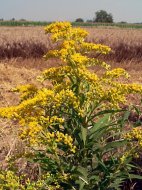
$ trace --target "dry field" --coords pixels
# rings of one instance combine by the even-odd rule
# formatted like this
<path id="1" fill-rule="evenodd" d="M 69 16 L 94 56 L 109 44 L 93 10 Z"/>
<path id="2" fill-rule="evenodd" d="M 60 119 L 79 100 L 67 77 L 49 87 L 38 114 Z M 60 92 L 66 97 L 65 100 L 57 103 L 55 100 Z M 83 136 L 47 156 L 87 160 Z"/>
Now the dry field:
<path id="1" fill-rule="evenodd" d="M 44 32 L 43 27 L 0 27 L 0 90 L 0 100 L 1 98 L 0 106 L 11 105 L 14 101 L 13 95 L 9 90 L 19 84 L 31 83 L 35 83 L 35 79 L 38 74 L 43 70 L 48 67 L 52 65 L 56 65 L 56 61 L 48 62 L 44 61 L 42 57 L 47 51 L 53 47 L 49 38 Z M 114 52 L 112 54 L 105 57 L 106 62 L 112 65 L 112 67 L 122 67 L 126 69 L 130 73 L 132 77 L 129 81 L 137 82 L 142 83 L 142 29 L 129 29 L 107 28 L 103 28 L 85 28 L 89 31 L 89 36 L 87 40 L 92 42 L 105 44 L 110 46 Z"/>
<path id="2" fill-rule="evenodd" d="M 0 57 L 1 59 L 6 58 L 15 58 L 19 57 L 28 58 L 32 57 L 33 58 L 41 58 L 43 54 L 53 47 L 53 46 L 50 41 L 48 36 L 44 33 L 43 27 L 1 27 L 0 30 Z M 96 28 L 92 27 L 94 28 L 85 28 L 88 30 L 89 34 L 88 41 L 105 44 L 110 46 L 114 51 L 108 58 L 117 62 L 123 62 L 121 61 L 136 59 L 137 63 L 142 61 L 142 30 L 140 29 L 129 29 L 107 28 Z"/>
<path id="3" fill-rule="evenodd" d="M 5 106 L 16 104 L 18 99 L 17 95 L 13 94 L 11 91 L 12 88 L 20 84 L 34 83 L 41 85 L 34 79 L 39 75 L 41 71 L 48 67 L 57 65 L 57 63 L 54 59 L 51 63 L 51 61 L 44 61 L 42 57 L 44 53 L 53 47 L 50 41 L 48 36 L 44 34 L 43 27 L 0 27 L 0 107 Z M 113 28 L 109 29 L 99 28 L 86 28 L 89 32 L 89 36 L 87 40 L 92 42 L 105 44 L 110 46 L 114 51 L 110 56 L 105 57 L 106 62 L 110 64 L 113 68 L 118 67 L 122 67 L 126 69 L 132 77 L 130 78 L 128 82 L 134 82 L 142 84 L 142 29 L 123 29 Z M 4 165 L 6 158 L 13 152 L 17 151 L 21 151 L 21 147 L 23 147 L 16 139 L 16 128 L 11 129 L 9 125 L 14 125 L 6 121 L 2 121 L 0 131 L 0 162 Z M 132 96 L 131 98 L 137 103 L 137 99 Z M 99 70 L 96 72 L 100 72 Z"/>

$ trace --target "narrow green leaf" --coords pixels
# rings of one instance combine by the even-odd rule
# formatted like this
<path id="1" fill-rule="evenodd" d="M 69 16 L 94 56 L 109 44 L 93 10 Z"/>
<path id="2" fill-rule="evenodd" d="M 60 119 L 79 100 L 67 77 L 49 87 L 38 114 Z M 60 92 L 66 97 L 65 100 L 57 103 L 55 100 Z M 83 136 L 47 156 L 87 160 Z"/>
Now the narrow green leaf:
<path id="1" fill-rule="evenodd" d="M 101 111 L 94 115 L 94 117 L 101 115 L 102 115 L 109 113 L 113 113 L 111 114 L 122 112 L 124 112 L 124 110 L 103 110 L 105 111 Z"/>
<path id="2" fill-rule="evenodd" d="M 86 128 L 82 126 L 81 127 L 81 136 L 85 146 L 87 134 L 87 128 Z"/>
<path id="3" fill-rule="evenodd" d="M 77 182 L 80 186 L 79 190 L 83 190 L 86 183 L 87 185 L 88 183 L 88 173 L 87 168 L 84 168 L 80 166 L 77 168 L 77 171 L 81 174 L 79 176 L 79 180 L 77 180 Z"/>
<path id="4" fill-rule="evenodd" d="M 80 174 L 81 178 L 82 176 L 85 181 L 88 181 L 88 173 L 87 168 L 86 168 L 79 166 L 77 169 L 77 170 Z M 89 182 L 87 182 L 87 183 L 88 183 Z"/>
<path id="5" fill-rule="evenodd" d="M 121 125 L 123 126 L 128 119 L 130 114 L 130 111 L 126 111 L 120 121 Z"/>
<path id="6" fill-rule="evenodd" d="M 126 140 L 118 140 L 120 141 L 115 141 L 107 143 L 107 144 L 104 148 L 104 149 L 115 148 L 116 148 L 126 145 Z"/>
<path id="7" fill-rule="evenodd" d="M 129 174 L 130 179 L 142 179 L 142 176 L 133 174 Z"/>
<path id="8" fill-rule="evenodd" d="M 111 114 L 107 114 L 97 122 L 90 130 L 90 134 L 92 134 L 99 129 L 100 129 L 100 127 L 108 125 L 108 122 L 110 118 Z"/>

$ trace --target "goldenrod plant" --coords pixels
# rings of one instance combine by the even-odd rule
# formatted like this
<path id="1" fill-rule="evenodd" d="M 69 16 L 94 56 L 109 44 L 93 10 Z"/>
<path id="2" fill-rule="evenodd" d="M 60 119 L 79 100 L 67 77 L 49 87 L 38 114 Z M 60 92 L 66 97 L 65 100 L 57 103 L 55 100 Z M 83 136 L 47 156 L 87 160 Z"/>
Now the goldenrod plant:
<path id="1" fill-rule="evenodd" d="M 138 84 L 127 84 L 120 82 L 119 78 L 129 78 L 128 74 L 123 68 L 111 69 L 109 65 L 103 61 L 96 58 L 91 58 L 90 54 L 108 54 L 111 50 L 108 46 L 85 42 L 88 32 L 81 28 L 73 28 L 69 22 L 57 22 L 45 27 L 46 34 L 50 35 L 53 43 L 56 43 L 56 49 L 48 51 L 46 55 L 44 56 L 46 60 L 51 59 L 55 59 L 59 60 L 58 66 L 45 70 L 37 79 L 42 82 L 46 80 L 51 84 L 43 88 L 39 88 L 32 85 L 18 86 L 14 91 L 19 92 L 21 100 L 16 106 L 0 108 L 0 116 L 9 119 L 19 121 L 19 136 L 28 148 L 29 153 L 25 153 L 29 159 L 38 164 L 40 170 L 37 181 L 32 181 L 28 175 L 24 181 L 24 177 L 19 177 L 11 171 L 4 172 L 0 175 L 1 189 L 59 189 L 67 190 L 71 189 L 76 190 L 107 190 L 120 189 L 125 179 L 134 177 L 142 178 L 138 176 L 131 175 L 132 169 L 131 161 L 133 156 L 137 150 L 135 149 L 131 151 L 133 145 L 129 143 L 131 142 L 133 133 L 138 139 L 142 136 L 137 134 L 138 130 L 133 129 L 130 133 L 126 133 L 124 128 L 128 119 L 129 111 L 126 112 L 119 106 L 127 104 L 127 96 L 132 93 L 142 95 L 142 85 Z M 90 66 L 102 68 L 101 74 L 91 70 Z M 8 185 L 15 182 L 15 186 L 10 186 Z"/>

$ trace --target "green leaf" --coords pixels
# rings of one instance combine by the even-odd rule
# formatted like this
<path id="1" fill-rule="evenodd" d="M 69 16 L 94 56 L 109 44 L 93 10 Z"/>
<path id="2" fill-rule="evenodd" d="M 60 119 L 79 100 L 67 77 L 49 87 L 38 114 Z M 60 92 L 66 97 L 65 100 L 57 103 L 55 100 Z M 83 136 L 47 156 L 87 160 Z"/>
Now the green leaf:
<path id="1" fill-rule="evenodd" d="M 87 183 L 89 182 L 87 182 L 88 178 L 87 180 L 88 174 L 87 168 L 86 168 L 79 166 L 77 169 L 77 171 L 81 174 L 81 178 L 82 176 Z"/>
<path id="2" fill-rule="evenodd" d="M 100 182 L 101 178 L 100 180 L 100 176 L 96 175 L 94 175 L 90 177 L 89 180 L 93 180 L 94 181 L 95 179 L 96 182 Z"/>
<path id="3" fill-rule="evenodd" d="M 109 171 L 106 165 L 101 161 L 98 162 L 103 171 L 105 171 L 105 173 L 109 173 Z"/>
<path id="4" fill-rule="evenodd" d="M 83 190 L 86 183 L 88 186 L 88 173 L 87 168 L 82 168 L 84 167 L 79 166 L 77 170 L 79 173 L 79 178 L 76 182 L 78 185 L 79 183 L 79 190 Z"/>
<path id="5" fill-rule="evenodd" d="M 112 188 L 110 189 L 121 190 L 120 186 L 122 186 L 120 185 L 124 182 L 124 178 L 121 178 L 119 177 L 115 179 L 114 182 L 109 185 L 109 189 Z"/>
<path id="6" fill-rule="evenodd" d="M 129 169 L 133 168 L 138 170 L 139 168 L 139 167 L 131 164 L 127 164 L 127 167 L 131 168 Z"/>
<path id="7" fill-rule="evenodd" d="M 107 143 L 105 147 L 104 148 L 104 149 L 115 148 L 116 148 L 126 145 L 126 142 L 128 141 L 124 140 L 118 140 L 120 141 L 115 141 Z"/>
<path id="8" fill-rule="evenodd" d="M 76 179 L 76 184 L 80 185 L 79 186 L 79 190 L 83 190 L 85 185 L 85 181 L 84 183 L 81 179 L 77 180 Z"/>
<path id="9" fill-rule="evenodd" d="M 97 122 L 90 130 L 90 134 L 92 134 L 102 127 L 107 126 L 105 125 L 109 125 L 108 124 L 111 114 L 107 114 Z"/>
<path id="10" fill-rule="evenodd" d="M 140 109 L 133 105 L 133 107 L 137 114 L 140 115 L 141 112 Z"/>
<path id="11" fill-rule="evenodd" d="M 129 109 L 128 111 L 125 111 L 125 112 L 122 118 L 121 118 L 119 122 L 120 122 L 121 126 L 124 126 L 125 122 L 128 120 L 130 113 Z"/>
<path id="12" fill-rule="evenodd" d="M 133 174 L 129 174 L 130 179 L 142 179 L 142 176 Z"/>
<path id="13" fill-rule="evenodd" d="M 95 132 L 91 135 L 89 136 L 89 140 L 90 138 L 92 142 L 96 141 L 95 142 L 101 139 L 101 137 L 105 136 L 103 135 L 106 134 L 107 129 L 106 126 L 104 126 L 102 127 Z"/>
<path id="14" fill-rule="evenodd" d="M 101 111 L 96 114 L 95 113 L 95 117 L 101 115 L 107 114 L 110 113 L 114 114 L 115 113 L 123 112 L 125 110 L 105 110 Z"/>
<path id="15" fill-rule="evenodd" d="M 82 126 L 81 127 L 81 136 L 85 146 L 87 134 L 87 128 L 86 128 Z"/>

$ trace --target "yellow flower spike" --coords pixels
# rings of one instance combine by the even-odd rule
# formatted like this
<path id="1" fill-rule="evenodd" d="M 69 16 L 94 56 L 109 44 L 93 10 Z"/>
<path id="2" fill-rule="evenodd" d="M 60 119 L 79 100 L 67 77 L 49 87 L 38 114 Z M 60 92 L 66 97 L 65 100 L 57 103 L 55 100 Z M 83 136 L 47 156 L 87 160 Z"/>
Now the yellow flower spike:
<path id="1" fill-rule="evenodd" d="M 12 90 L 15 92 L 19 92 L 21 95 L 20 96 L 21 100 L 27 99 L 34 96 L 38 90 L 38 88 L 34 85 L 30 84 L 26 84 L 28 85 L 24 85 L 18 86 Z"/>
<path id="2" fill-rule="evenodd" d="M 141 149 L 142 145 L 142 128 L 140 127 L 136 128 L 135 128 L 127 132 L 124 136 L 124 138 L 128 140 L 133 143 L 137 143 L 137 144 Z"/>
<path id="3" fill-rule="evenodd" d="M 45 32 L 51 34 L 51 40 L 52 38 L 53 42 L 57 42 L 59 40 L 70 40 L 68 41 L 72 40 L 80 42 L 83 42 L 85 37 L 89 34 L 88 33 L 86 30 L 79 28 L 72 28 L 70 23 L 68 22 L 56 22 L 46 27 L 45 28 Z"/>
<path id="4" fill-rule="evenodd" d="M 66 40 L 62 43 L 61 48 L 66 49 L 72 49 L 73 48 L 74 50 L 75 46 L 75 41 L 73 40 Z"/>
<path id="5" fill-rule="evenodd" d="M 112 78 L 116 78 L 121 76 L 125 76 L 127 79 L 129 76 L 129 75 L 124 69 L 120 68 L 117 68 L 110 71 L 107 71 L 105 75 L 105 77 L 107 77 L 110 78 L 108 77 Z"/>
<path id="6" fill-rule="evenodd" d="M 49 133 L 49 131 L 46 135 L 47 140 L 45 140 L 49 143 L 52 143 L 50 142 L 55 141 L 58 145 L 58 143 L 62 143 L 66 145 L 70 148 L 70 151 L 75 153 L 75 151 L 76 147 L 73 145 L 73 141 L 72 137 L 67 134 L 64 135 L 64 134 L 58 131 L 56 132 Z M 55 151 L 55 148 L 54 149 Z"/>
<path id="7" fill-rule="evenodd" d="M 142 138 L 139 142 L 139 144 L 142 148 Z"/>
<path id="8" fill-rule="evenodd" d="M 123 155 L 120 159 L 121 163 L 124 163 L 126 158 L 126 155 Z"/>
<path id="9" fill-rule="evenodd" d="M 76 146 L 73 146 L 72 150 L 71 148 L 71 152 L 75 153 L 76 151 Z"/>
<path id="10" fill-rule="evenodd" d="M 71 142 L 73 142 L 73 140 L 71 136 L 68 136 L 68 140 Z"/>
<path id="11" fill-rule="evenodd" d="M 54 132 L 53 131 L 50 135 L 51 138 L 54 138 L 55 136 Z"/>
<path id="12" fill-rule="evenodd" d="M 83 65 L 88 63 L 89 58 L 87 56 L 83 56 L 79 53 L 76 53 L 70 56 L 72 57 L 70 58 L 72 62 L 73 61 L 74 62 L 76 66 L 78 66 Z"/>
<path id="13" fill-rule="evenodd" d="M 62 31 L 66 31 L 67 32 L 71 27 L 71 26 L 70 22 L 57 22 L 53 23 L 48 26 L 44 28 L 46 33 L 57 33 Z"/>
<path id="14" fill-rule="evenodd" d="M 97 53 L 107 54 L 110 53 L 111 49 L 110 47 L 104 45 L 98 44 L 96 44 L 84 42 L 83 44 L 82 42 L 81 49 L 81 50 L 86 52 L 95 51 Z"/>

